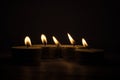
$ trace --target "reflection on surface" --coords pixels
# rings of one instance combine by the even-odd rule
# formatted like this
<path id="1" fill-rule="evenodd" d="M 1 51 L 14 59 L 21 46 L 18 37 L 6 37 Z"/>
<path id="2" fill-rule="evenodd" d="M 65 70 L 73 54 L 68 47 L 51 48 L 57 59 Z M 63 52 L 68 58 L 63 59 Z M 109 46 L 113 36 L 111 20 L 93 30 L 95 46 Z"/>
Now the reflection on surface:
<path id="1" fill-rule="evenodd" d="M 3 80 L 98 80 L 111 79 L 111 76 L 114 74 L 112 73 L 113 71 L 115 76 L 115 71 L 112 70 L 113 66 L 97 65 L 87 65 L 76 63 L 73 61 L 67 61 L 63 59 L 43 59 L 37 63 L 39 65 L 25 65 L 19 64 L 21 65 L 16 64 L 16 61 L 13 62 L 9 59 L 11 58 L 6 58 L 8 59 L 3 59 L 5 60 L 0 62 L 3 62 L 1 67 L 0 68 L 2 75 L 1 80 L 3 77 Z M 114 69 L 119 70 L 117 67 L 114 67 Z M 1 60 L 3 60 L 2 58 Z"/>

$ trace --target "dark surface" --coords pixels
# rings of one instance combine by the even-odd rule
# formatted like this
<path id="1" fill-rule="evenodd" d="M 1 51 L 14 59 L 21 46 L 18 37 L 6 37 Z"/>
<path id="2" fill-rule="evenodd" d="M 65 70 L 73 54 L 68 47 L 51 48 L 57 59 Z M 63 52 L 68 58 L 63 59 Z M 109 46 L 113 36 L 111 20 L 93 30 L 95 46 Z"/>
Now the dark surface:
<path id="1" fill-rule="evenodd" d="M 116 51 L 113 55 L 113 52 L 105 53 L 104 56 L 104 64 L 82 64 L 70 61 L 67 61 L 63 59 L 42 59 L 42 60 L 37 62 L 38 65 L 28 65 L 18 64 L 17 61 L 13 60 L 11 60 L 12 54 L 11 56 L 11 52 L 0 52 L 3 53 L 0 57 L 1 66 L 0 67 L 0 71 L 1 75 L 0 80 L 114 80 L 120 77 L 119 73 L 120 69 L 119 61 L 119 53 L 118 55 Z"/>

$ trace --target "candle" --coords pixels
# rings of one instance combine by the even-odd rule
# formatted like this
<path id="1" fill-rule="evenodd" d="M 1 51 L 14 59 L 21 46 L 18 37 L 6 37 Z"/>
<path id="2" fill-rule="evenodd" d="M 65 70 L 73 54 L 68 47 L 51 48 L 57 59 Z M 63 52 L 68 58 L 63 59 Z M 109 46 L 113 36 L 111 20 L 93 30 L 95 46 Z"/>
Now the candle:
<path id="1" fill-rule="evenodd" d="M 76 51 L 76 61 L 81 64 L 103 64 L 104 60 L 104 50 L 100 49 L 78 49 L 74 50 Z"/>
<path id="2" fill-rule="evenodd" d="M 72 36 L 68 33 L 67 34 L 67 35 L 71 45 L 64 45 L 60 46 L 62 47 L 62 52 L 64 59 L 68 60 L 69 61 L 73 61 L 75 57 L 75 49 L 78 48 L 82 48 L 84 46 L 79 45 L 75 45 L 75 41 Z"/>
<path id="3" fill-rule="evenodd" d="M 96 49 L 88 47 L 88 45 L 85 39 L 83 37 L 82 40 L 83 48 L 75 49 L 75 53 L 76 51 L 75 56 L 76 62 L 80 63 L 81 64 L 101 64 L 102 63 L 103 65 L 104 59 L 104 50 L 102 49 Z"/>
<path id="4" fill-rule="evenodd" d="M 52 46 L 50 49 L 50 53 L 53 59 L 54 57 L 55 59 L 58 58 L 58 59 L 61 58 L 62 58 L 62 48 L 60 43 L 56 37 L 54 36 L 52 36 L 52 38 L 55 44 L 53 48 Z"/>
<path id="5" fill-rule="evenodd" d="M 32 45 L 30 38 L 27 36 L 26 35 L 24 42 L 25 42 L 25 46 L 16 46 L 12 47 L 12 57 L 14 62 L 16 62 L 16 64 L 22 64 L 26 65 L 33 64 L 37 64 L 38 65 L 37 61 L 38 62 L 39 62 L 41 53 L 41 48 L 43 47 L 36 45 Z"/>
<path id="6" fill-rule="evenodd" d="M 41 59 L 48 59 L 50 57 L 49 48 L 50 46 L 47 45 L 47 39 L 45 35 L 46 34 L 42 34 L 41 36 L 41 40 L 43 44 L 42 48 L 42 52 Z"/>

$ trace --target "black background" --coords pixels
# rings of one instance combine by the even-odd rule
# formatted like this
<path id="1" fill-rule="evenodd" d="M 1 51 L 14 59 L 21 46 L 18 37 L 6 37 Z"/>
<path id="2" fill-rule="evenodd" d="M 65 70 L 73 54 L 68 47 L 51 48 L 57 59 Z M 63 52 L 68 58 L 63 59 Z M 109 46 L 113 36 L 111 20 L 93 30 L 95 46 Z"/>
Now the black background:
<path id="1" fill-rule="evenodd" d="M 74 39 L 76 40 L 77 44 L 81 44 L 81 38 L 84 37 L 90 46 L 101 48 L 107 48 L 114 49 L 118 47 L 119 45 L 119 29 L 118 31 L 119 25 L 119 15 L 118 13 L 119 9 L 118 5 L 114 2 L 110 1 L 109 2 L 101 0 L 100 1 L 92 0 L 81 0 L 77 1 L 73 0 L 51 0 L 53 1 L 45 0 L 32 0 L 34 1 L 28 0 L 23 0 L 25 1 L 20 0 L 14 1 L 10 0 L 3 0 L 5 1 L 1 1 L 0 22 L 0 49 L 2 50 L 6 49 L 8 50 L 13 46 L 20 45 L 24 45 L 24 40 L 25 36 L 29 35 L 33 44 L 37 44 L 41 43 L 40 36 L 43 32 L 47 37 L 48 39 L 48 43 L 53 43 L 51 36 L 56 36 L 59 41 L 63 44 L 69 44 L 69 42 L 67 36 L 67 32 L 71 34 Z"/>

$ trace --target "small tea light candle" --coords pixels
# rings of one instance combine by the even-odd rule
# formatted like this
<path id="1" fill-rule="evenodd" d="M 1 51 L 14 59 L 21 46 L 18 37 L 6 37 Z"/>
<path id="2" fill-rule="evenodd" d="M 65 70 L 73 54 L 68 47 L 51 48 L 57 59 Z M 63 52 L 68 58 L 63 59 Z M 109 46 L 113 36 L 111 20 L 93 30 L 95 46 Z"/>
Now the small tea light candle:
<path id="1" fill-rule="evenodd" d="M 17 65 L 17 63 L 20 64 L 26 64 L 24 65 L 33 64 L 38 64 L 36 65 L 40 64 L 38 63 L 40 60 L 40 56 L 42 47 L 37 45 L 32 45 L 30 38 L 27 36 L 26 36 L 24 41 L 25 45 L 26 46 L 16 46 L 12 47 L 12 56 L 14 63 L 15 61 Z"/>
<path id="2" fill-rule="evenodd" d="M 56 37 L 54 36 L 52 36 L 52 38 L 55 44 L 54 47 L 50 47 L 50 51 L 51 57 L 56 59 L 56 58 L 60 59 L 58 58 L 62 58 L 62 48 L 60 43 Z"/>
<path id="3" fill-rule="evenodd" d="M 75 45 L 75 41 L 69 33 L 67 33 L 67 35 L 71 44 L 72 45 L 62 45 L 62 54 L 64 58 L 65 59 L 71 61 L 73 61 L 73 59 L 75 55 L 75 48 L 79 48 L 78 47 L 80 48 L 80 46 Z"/>
<path id="4" fill-rule="evenodd" d="M 104 50 L 102 49 L 96 49 L 88 47 L 88 45 L 85 39 L 83 37 L 82 40 L 83 48 L 75 49 L 76 54 L 75 52 L 75 58 L 78 63 L 83 64 L 99 64 L 100 62 L 100 64 L 104 62 Z"/>
<path id="5" fill-rule="evenodd" d="M 76 54 L 75 52 L 76 56 L 76 58 L 75 58 L 77 62 L 79 62 L 81 64 L 97 64 L 101 63 L 99 64 L 104 63 L 104 50 L 100 49 L 94 49 L 90 48 L 92 49 L 77 49 L 75 50 Z"/>
<path id="6" fill-rule="evenodd" d="M 44 35 L 46 34 L 42 34 L 41 36 L 41 40 L 43 44 L 42 48 L 42 52 L 41 59 L 49 59 L 50 57 L 50 47 L 52 47 L 52 45 L 48 45 L 47 42 L 47 37 Z"/>

